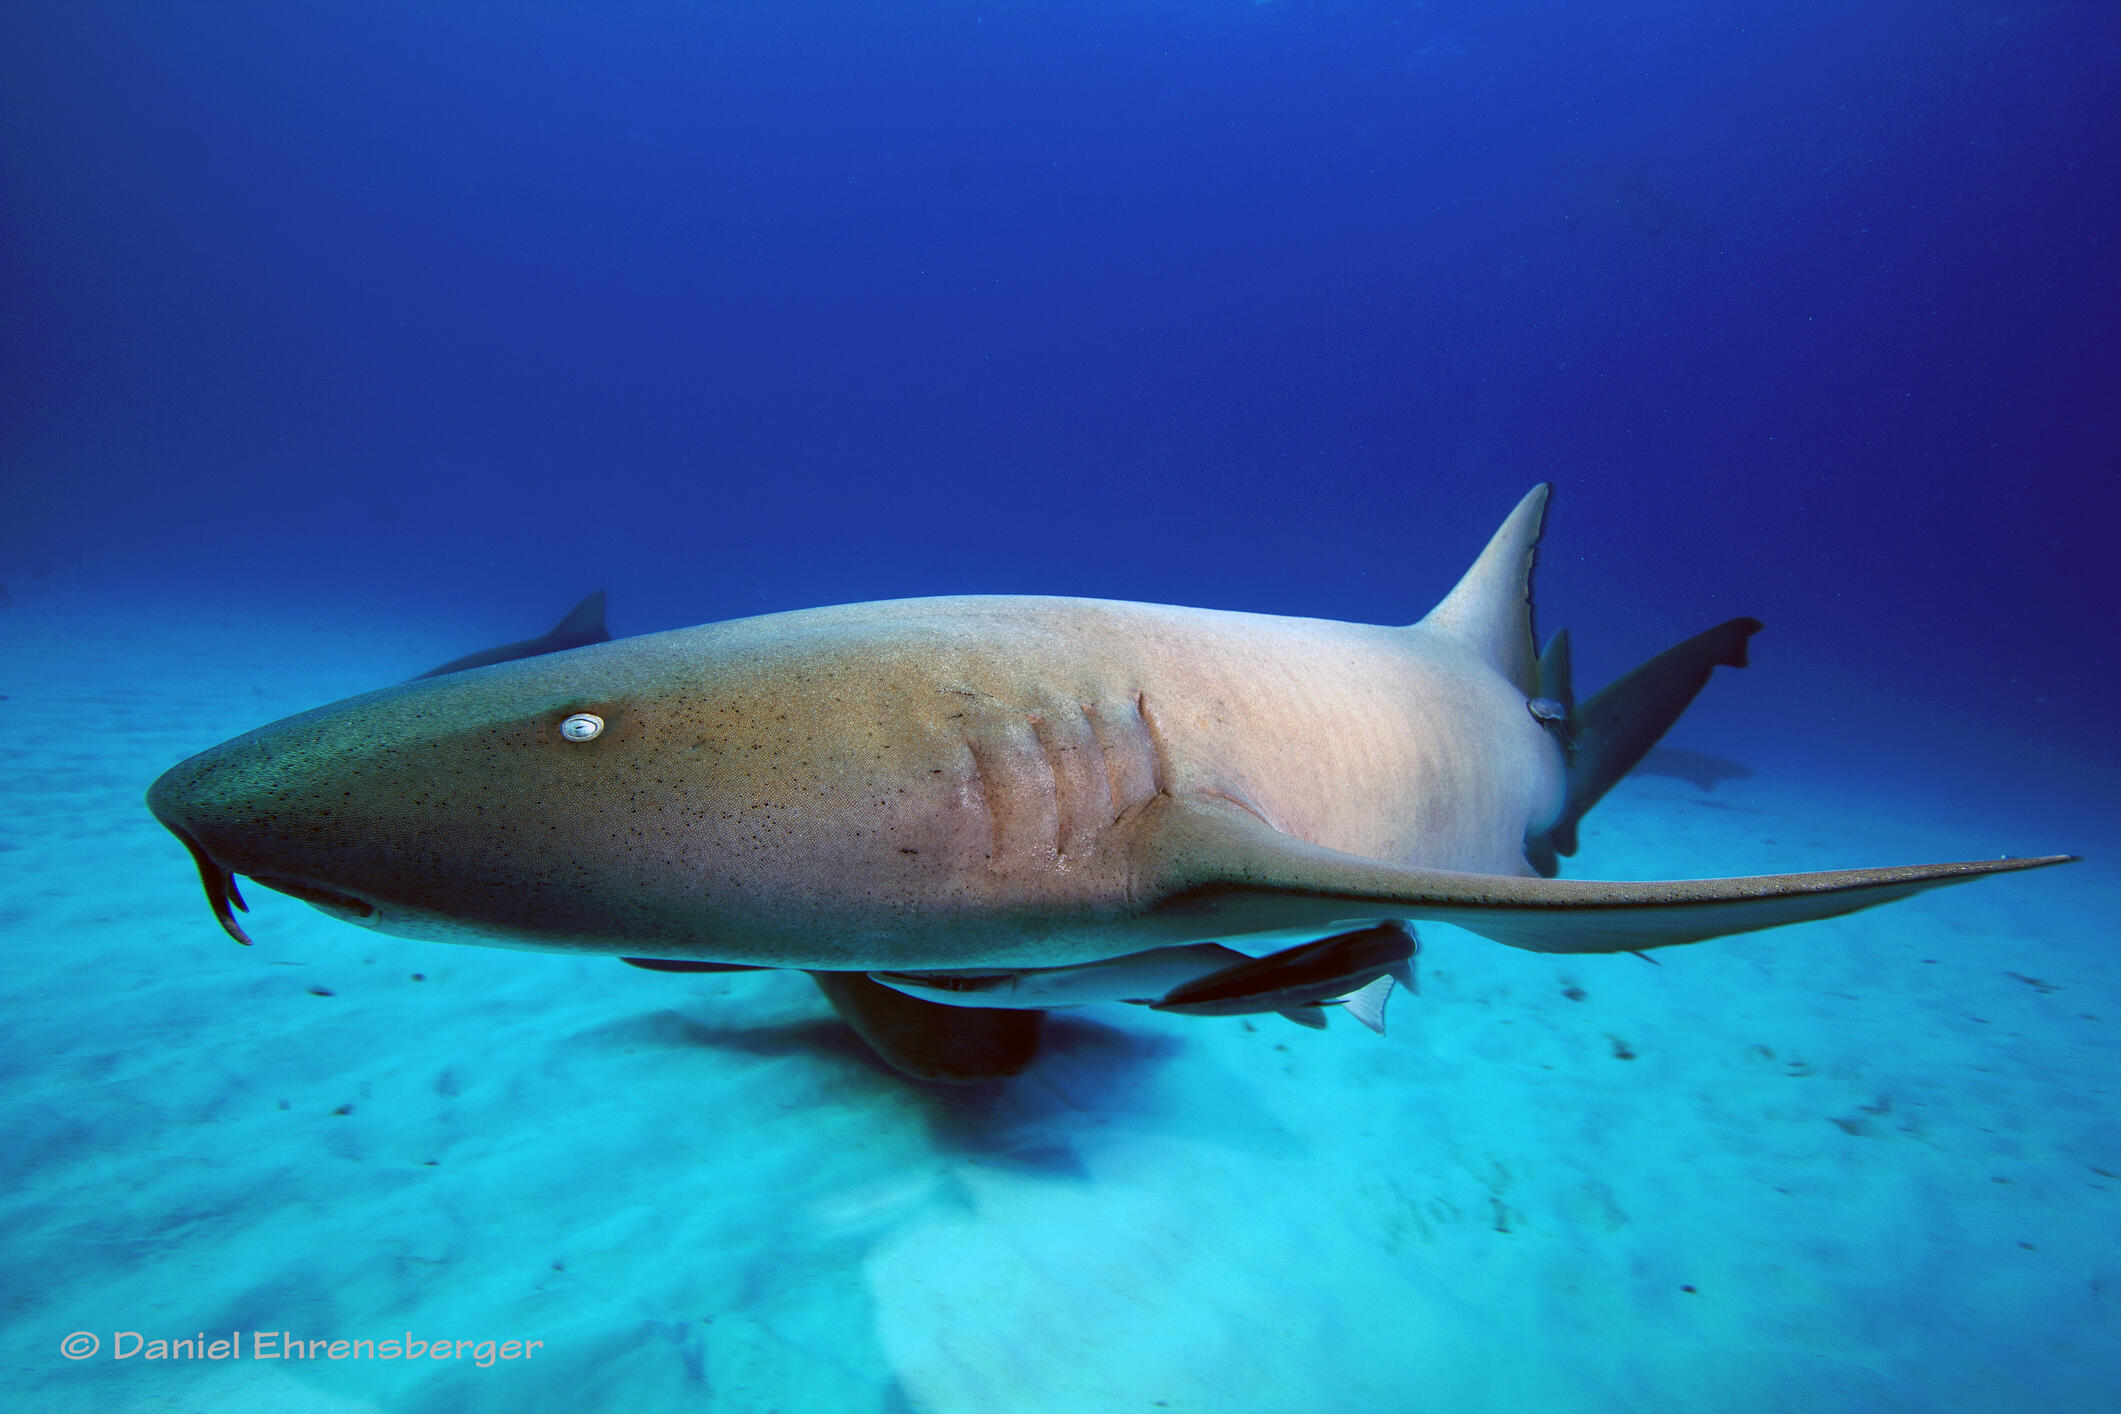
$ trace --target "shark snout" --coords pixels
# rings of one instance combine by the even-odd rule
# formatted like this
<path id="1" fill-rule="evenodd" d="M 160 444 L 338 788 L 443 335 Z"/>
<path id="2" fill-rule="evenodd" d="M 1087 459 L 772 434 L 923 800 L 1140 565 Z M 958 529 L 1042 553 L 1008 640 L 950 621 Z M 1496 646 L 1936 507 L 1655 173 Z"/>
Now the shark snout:
<path id="1" fill-rule="evenodd" d="M 148 788 L 146 801 L 152 814 L 183 844 L 195 863 L 211 910 L 224 931 L 242 945 L 252 943 L 235 914 L 249 910 L 235 879 L 239 873 L 350 922 L 374 918 L 376 906 L 356 895 L 304 876 L 295 850 L 274 847 L 287 834 L 285 820 L 267 807 L 253 786 L 261 763 L 245 760 L 238 741 L 192 758 L 164 773 Z"/>

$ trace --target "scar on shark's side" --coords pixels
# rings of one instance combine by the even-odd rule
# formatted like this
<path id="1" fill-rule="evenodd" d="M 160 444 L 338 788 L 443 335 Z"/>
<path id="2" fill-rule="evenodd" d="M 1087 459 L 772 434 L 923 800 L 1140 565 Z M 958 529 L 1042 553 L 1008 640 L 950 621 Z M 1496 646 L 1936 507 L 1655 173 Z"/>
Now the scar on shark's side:
<path id="1" fill-rule="evenodd" d="M 267 725 L 177 764 L 150 787 L 147 804 L 192 854 L 216 918 L 240 942 L 238 874 L 372 930 L 441 940 L 604 954 L 658 970 L 792 969 L 811 973 L 838 1011 L 890 1065 L 921 1078 L 969 1082 L 1017 1073 L 1037 1054 L 1045 1009 L 1116 1001 L 1205 1017 L 1277 1012 L 1312 1026 L 1336 1009 L 1381 1030 L 1387 996 L 1413 983 L 1418 920 L 1449 922 L 1514 947 L 1558 953 L 1636 952 L 1844 914 L 1959 881 L 2065 862 L 2061 855 L 1668 882 L 1559 879 L 1585 814 L 1631 770 L 1659 768 L 1656 743 L 1719 669 L 1744 668 L 1759 621 L 1740 617 L 1702 630 L 1579 701 L 1567 632 L 1534 638 L 1531 577 L 1548 490 L 1527 494 L 1450 593 L 1417 624 L 1387 627 L 1085 599 L 974 596 L 831 606 L 608 641 L 599 593 L 542 637 L 458 659 L 417 680 Z"/>

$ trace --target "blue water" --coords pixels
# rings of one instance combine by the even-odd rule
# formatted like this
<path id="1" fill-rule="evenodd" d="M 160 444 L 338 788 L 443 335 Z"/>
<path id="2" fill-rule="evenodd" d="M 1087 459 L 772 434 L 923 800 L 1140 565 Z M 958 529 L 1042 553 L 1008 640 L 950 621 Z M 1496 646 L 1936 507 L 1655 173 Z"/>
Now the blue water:
<path id="1" fill-rule="evenodd" d="M 1673 740 L 1743 760 L 1825 822 L 1836 790 L 1945 850 L 2097 850 L 2118 779 L 2113 533 L 2121 483 L 2121 18 L 2093 0 L 1857 0 L 1844 6 L 1185 0 L 459 4 L 98 3 L 0 8 L 0 616 L 11 616 L 4 707 L 63 732 L 78 707 L 152 719 L 153 740 L 86 734 L 70 758 L 97 781 L 89 804 L 24 757 L 6 866 L 75 826 L 131 837 L 191 945 L 214 946 L 181 857 L 135 803 L 162 765 L 256 723 L 543 627 L 588 588 L 607 588 L 618 634 L 849 600 L 960 592 L 1068 593 L 1401 624 L 1424 614 L 1529 485 L 1557 484 L 1538 580 L 1541 627 L 1571 626 L 1588 686 L 1706 625 L 1743 612 L 1767 621 L 1748 673 L 1720 678 Z M 23 939 L 92 938 L 99 968 L 158 974 L 93 902 L 99 881 L 38 866 L 7 884 Z M 658 1333 L 605 1381 L 606 1406 L 751 1408 L 694 1348 Z M 2040 1354 L 1998 1340 L 1986 1369 L 2041 1366 L 2051 1409 L 2121 1374 L 2079 1312 Z M 776 1326 L 754 1407 L 828 1407 L 797 1375 L 840 1347 L 824 1317 Z M 38 1306 L 12 1364 L 49 1407 L 69 1407 L 57 1336 L 119 1317 Z M 288 1228 L 280 1281 L 304 1302 L 335 1285 L 328 1191 Z M 182 1324 L 180 1202 L 120 1233 Z M 1842 1408 L 1815 1367 L 1772 1365 L 1746 1377 L 1772 1408 Z M 2111 914 L 2081 882 L 2055 916 L 2061 956 L 2093 962 Z M 922 1410 L 960 1407 L 871 1351 L 845 1380 Z M 1677 1386 L 1622 1379 L 1549 1397 L 1586 1408 L 1678 1407 Z M 167 1163 L 215 1155 L 210 1100 L 171 1123 Z M 1659 1334 L 1642 1311 L 1549 1334 L 1599 1348 Z M 2109 1266 L 2118 1223 L 2107 1192 L 2072 1242 Z M 1172 1408 L 1278 1409 L 1211 1382 L 1182 1387 Z M 2069 1127 L 2099 1154 L 2121 1128 L 2103 1091 Z M 1068 1104 L 1121 1111 L 1112 1074 L 1091 1065 Z M 1900 861 L 1883 833 L 1802 867 Z M 1339 1408 L 1487 1408 L 1341 1389 Z M 23 1189 L 39 1202 L 79 1179 L 22 1157 Z M 1651 821 L 1702 802 L 1651 794 L 1615 802 Z M 1956 1386 L 1967 1408 L 2029 1407 L 1978 1381 Z M 10 995 L 29 1012 L 76 987 L 54 976 Z M 117 1122 L 75 1135 L 77 1161 L 123 1142 Z M 1317 1357 L 1361 1367 L 1380 1349 L 1348 1335 Z M 1190 1097 L 1120 1121 L 1185 1127 Z M 150 1406 L 156 1374 L 94 1386 Z M 588 1296 L 538 1308 L 559 1341 Z M 62 1269 L 78 1251 L 46 1232 L 33 1250 Z M 1290 1329 L 1329 1319 L 1286 1288 Z M 100 1068 L 49 1070 L 52 1097 Z M 121 1047 L 73 1028 L 57 1050 Z M 1903 1332 L 1861 1348 L 1920 1352 Z M 307 1164 L 307 1131 L 275 1163 Z"/>

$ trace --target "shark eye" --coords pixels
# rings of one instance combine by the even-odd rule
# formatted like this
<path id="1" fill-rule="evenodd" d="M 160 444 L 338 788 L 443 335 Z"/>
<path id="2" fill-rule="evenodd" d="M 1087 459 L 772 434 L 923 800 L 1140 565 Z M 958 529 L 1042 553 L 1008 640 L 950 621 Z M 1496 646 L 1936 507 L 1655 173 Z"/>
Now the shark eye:
<path id="1" fill-rule="evenodd" d="M 559 726 L 560 735 L 571 741 L 582 742 L 593 740 L 603 732 L 606 724 L 601 717 L 590 713 L 575 713 L 564 719 Z"/>

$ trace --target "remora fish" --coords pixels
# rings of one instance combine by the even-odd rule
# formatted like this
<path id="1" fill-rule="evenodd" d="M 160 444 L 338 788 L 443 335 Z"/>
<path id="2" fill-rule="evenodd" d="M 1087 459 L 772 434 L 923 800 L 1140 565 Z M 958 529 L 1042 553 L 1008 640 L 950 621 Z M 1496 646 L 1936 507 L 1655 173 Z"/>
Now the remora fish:
<path id="1" fill-rule="evenodd" d="M 1414 919 L 1448 921 L 1512 946 L 1561 953 L 1636 951 L 1846 913 L 1968 878 L 2063 862 L 2067 855 L 1670 883 L 1556 880 L 1584 812 L 1643 757 L 1719 666 L 1742 666 L 1757 620 L 1732 619 L 1664 652 L 1580 704 L 1573 700 L 1564 634 L 1535 652 L 1529 581 L 1548 488 L 1521 501 L 1456 588 L 1419 624 L 1391 627 L 1083 599 L 959 597 L 838 605 L 611 641 L 419 679 L 270 724 L 178 764 L 150 787 L 149 808 L 190 849 L 220 923 L 240 941 L 238 873 L 375 930 L 417 937 L 708 964 L 808 970 L 884 1057 L 913 1074 L 961 1080 L 1014 1072 L 1036 1052 L 1039 1011 L 947 1004 L 894 991 L 868 974 L 993 974 L 1097 967 L 1089 986 L 1132 998 L 1131 957 L 1169 989 L 1171 949 L 1223 944 L 1198 956 L 1203 977 L 1244 954 Z M 1269 971 L 1261 1009 L 1349 976 L 1349 959 L 1328 947 Z"/>

